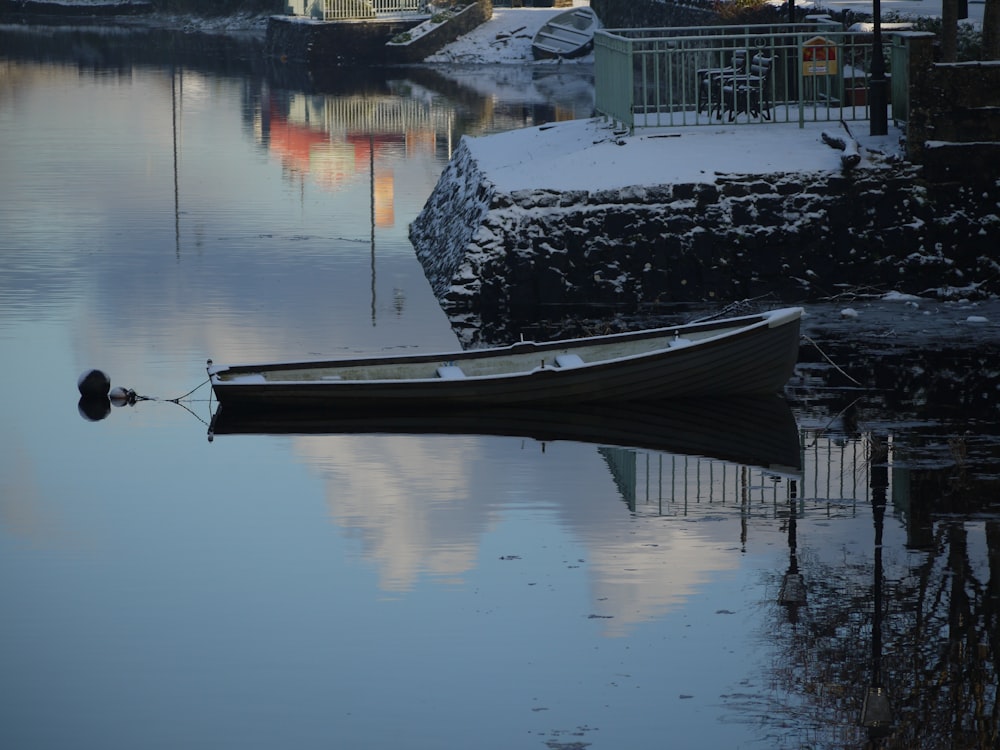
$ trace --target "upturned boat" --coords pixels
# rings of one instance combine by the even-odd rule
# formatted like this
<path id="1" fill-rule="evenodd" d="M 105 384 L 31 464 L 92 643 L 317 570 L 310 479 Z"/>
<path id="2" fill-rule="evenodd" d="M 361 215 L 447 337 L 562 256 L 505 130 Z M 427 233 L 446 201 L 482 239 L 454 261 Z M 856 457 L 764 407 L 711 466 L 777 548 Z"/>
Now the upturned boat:
<path id="1" fill-rule="evenodd" d="M 584 55 L 592 49 L 594 33 L 600 26 L 599 19 L 591 8 L 583 6 L 571 9 L 555 16 L 541 27 L 533 38 L 532 51 L 535 59 L 556 58 L 571 58 Z"/>

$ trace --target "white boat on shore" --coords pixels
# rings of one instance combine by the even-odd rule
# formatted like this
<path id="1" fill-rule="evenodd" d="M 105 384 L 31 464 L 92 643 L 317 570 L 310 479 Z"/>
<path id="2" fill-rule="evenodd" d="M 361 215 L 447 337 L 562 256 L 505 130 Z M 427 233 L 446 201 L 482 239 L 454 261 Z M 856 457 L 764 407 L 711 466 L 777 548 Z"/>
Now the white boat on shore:
<path id="1" fill-rule="evenodd" d="M 585 6 L 575 8 L 559 14 L 543 25 L 535 35 L 532 44 L 532 51 L 535 59 L 558 58 L 573 58 L 587 53 L 592 49 L 594 33 L 600 26 L 600 21 L 592 9 Z"/>
<path id="2" fill-rule="evenodd" d="M 763 313 L 648 330 L 541 343 L 521 342 L 505 347 L 443 353 L 366 357 L 331 360 L 264 364 L 216 365 L 209 359 L 208 372 L 218 402 L 274 408 L 323 407 L 390 409 L 399 406 L 438 404 L 452 406 L 494 406 L 508 404 L 570 405 L 585 403 L 673 399 L 692 396 L 727 397 L 779 393 L 793 373 L 798 355 L 801 308 L 786 308 Z"/>

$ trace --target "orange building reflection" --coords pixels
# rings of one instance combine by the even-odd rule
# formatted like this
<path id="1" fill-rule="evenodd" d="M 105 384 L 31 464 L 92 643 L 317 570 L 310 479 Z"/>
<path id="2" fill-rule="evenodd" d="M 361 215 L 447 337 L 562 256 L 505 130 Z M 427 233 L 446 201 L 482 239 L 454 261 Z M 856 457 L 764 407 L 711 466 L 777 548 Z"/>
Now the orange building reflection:
<path id="1" fill-rule="evenodd" d="M 334 121 L 330 110 L 352 112 L 354 103 L 337 102 L 341 107 L 327 107 L 319 113 L 309 111 L 308 106 L 289 105 L 273 100 L 269 103 L 264 142 L 269 152 L 279 159 L 283 169 L 288 175 L 300 179 L 307 178 L 324 189 L 334 191 L 360 179 L 370 180 L 371 186 L 374 224 L 380 228 L 393 227 L 395 220 L 395 182 L 392 165 L 400 159 L 435 152 L 436 134 L 432 128 L 395 123 L 403 128 L 402 132 L 387 132 L 371 125 L 359 129 L 359 123 Z"/>

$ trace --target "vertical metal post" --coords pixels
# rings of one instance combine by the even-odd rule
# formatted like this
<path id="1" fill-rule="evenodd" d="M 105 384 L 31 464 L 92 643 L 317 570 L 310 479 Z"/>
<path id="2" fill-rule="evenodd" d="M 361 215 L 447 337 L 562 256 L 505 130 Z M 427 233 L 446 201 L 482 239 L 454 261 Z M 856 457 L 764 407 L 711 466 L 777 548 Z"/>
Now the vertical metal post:
<path id="1" fill-rule="evenodd" d="M 869 84 L 870 128 L 870 135 L 887 135 L 887 82 L 885 74 L 885 63 L 881 29 L 880 0 L 873 0 L 874 32 L 871 68 L 871 76 Z"/>

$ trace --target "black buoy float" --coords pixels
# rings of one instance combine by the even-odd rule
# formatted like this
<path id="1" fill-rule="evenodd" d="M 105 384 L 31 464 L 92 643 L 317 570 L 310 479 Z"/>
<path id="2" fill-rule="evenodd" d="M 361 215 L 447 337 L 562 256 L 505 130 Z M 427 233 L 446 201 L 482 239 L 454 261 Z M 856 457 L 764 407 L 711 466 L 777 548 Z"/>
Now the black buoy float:
<path id="1" fill-rule="evenodd" d="M 107 398 L 111 384 L 110 378 L 101 370 L 93 369 L 82 373 L 78 380 L 78 388 L 81 395 L 85 398 Z"/>
<path id="2" fill-rule="evenodd" d="M 78 410 L 80 415 L 86 420 L 92 422 L 100 421 L 108 416 L 111 410 L 111 402 L 107 396 L 83 396 L 78 403 Z"/>

